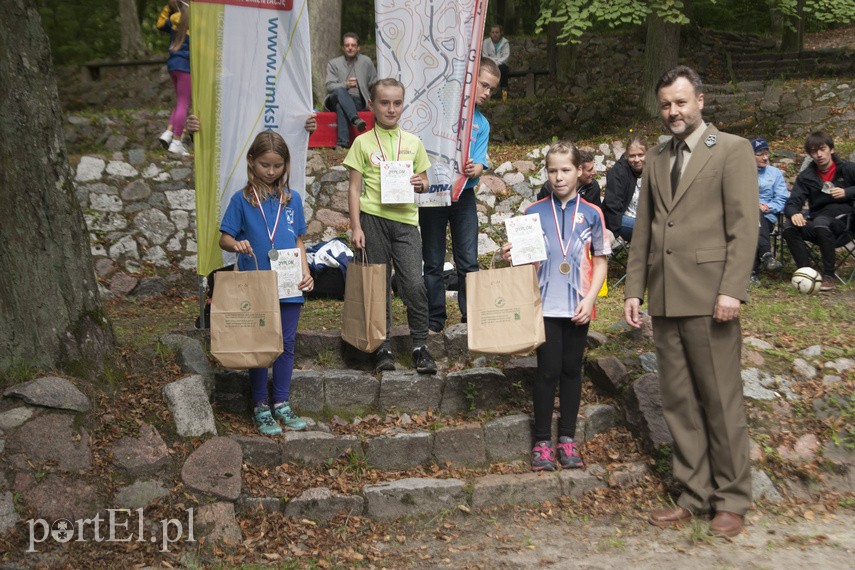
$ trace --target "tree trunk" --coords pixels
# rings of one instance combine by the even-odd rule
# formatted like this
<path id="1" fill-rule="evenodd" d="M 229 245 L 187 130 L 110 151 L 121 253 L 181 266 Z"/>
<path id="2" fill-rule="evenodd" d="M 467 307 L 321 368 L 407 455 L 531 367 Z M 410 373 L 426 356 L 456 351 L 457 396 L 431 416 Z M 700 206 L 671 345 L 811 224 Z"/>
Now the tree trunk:
<path id="1" fill-rule="evenodd" d="M 75 194 L 72 171 L 68 165 L 55 77 L 48 44 L 35 3 L 31 0 L 0 0 L 3 17 L 0 25 L 0 109 L 0 172 L 0 268 L 0 372 L 22 363 L 42 369 L 72 366 L 78 370 L 96 370 L 113 345 L 112 331 L 102 312 L 90 251 L 89 235 Z"/>
<path id="2" fill-rule="evenodd" d="M 341 0 L 309 0 L 309 22 L 311 33 L 312 67 L 312 79 L 314 98 L 320 110 L 326 96 L 325 82 L 327 65 L 330 60 L 341 54 L 342 37 L 341 18 L 342 7 Z"/>
<path id="3" fill-rule="evenodd" d="M 558 45 L 557 38 L 561 30 L 560 24 L 553 23 L 548 26 L 547 33 L 547 65 L 551 76 L 555 77 L 558 82 L 571 82 L 576 72 L 579 49 L 579 44 L 574 44 Z"/>
<path id="4" fill-rule="evenodd" d="M 503 25 L 504 34 L 507 35 L 516 34 L 518 30 L 518 19 L 516 13 L 516 0 L 505 0 L 503 13 L 500 17 L 500 21 Z"/>
<path id="5" fill-rule="evenodd" d="M 119 0 L 119 15 L 121 38 L 121 43 L 120 54 L 122 58 L 129 59 L 135 59 L 145 54 L 138 12 L 135 0 Z"/>
<path id="6" fill-rule="evenodd" d="M 654 13 L 648 15 L 647 24 L 647 32 L 640 102 L 640 109 L 651 117 L 658 116 L 658 102 L 655 91 L 655 86 L 662 74 L 677 65 L 678 61 L 681 25 L 668 23 Z"/>
<path id="7" fill-rule="evenodd" d="M 787 24 L 783 29 L 780 51 L 783 53 L 794 52 L 802 53 L 804 42 L 804 24 L 806 15 L 804 9 L 805 0 L 797 0 L 797 16 L 787 18 Z"/>

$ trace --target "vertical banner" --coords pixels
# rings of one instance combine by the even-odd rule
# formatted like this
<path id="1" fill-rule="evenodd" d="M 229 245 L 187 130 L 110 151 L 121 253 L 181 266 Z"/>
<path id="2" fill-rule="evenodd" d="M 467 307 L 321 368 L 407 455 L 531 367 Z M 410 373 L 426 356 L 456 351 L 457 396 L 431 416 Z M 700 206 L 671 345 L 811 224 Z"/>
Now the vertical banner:
<path id="1" fill-rule="evenodd" d="M 312 109 L 311 63 L 307 0 L 193 0 L 191 10 L 191 75 L 194 113 L 200 117 L 201 129 L 195 136 L 196 223 L 198 246 L 197 273 L 204 276 L 227 263 L 218 245 L 220 221 L 231 196 L 247 183 L 246 153 L 256 135 L 263 130 L 273 130 L 283 136 L 290 150 L 290 187 L 305 196 L 305 176 L 308 135 L 303 126 Z"/>
<path id="2" fill-rule="evenodd" d="M 431 186 L 428 193 L 416 195 L 420 206 L 443 205 L 457 199 L 466 181 L 462 172 L 469 154 L 470 135 L 475 104 L 476 75 L 480 54 L 488 0 L 435 0 L 415 2 L 411 0 L 375 0 L 378 78 L 395 77 L 405 85 L 407 90 L 405 107 L 400 123 L 403 129 L 419 136 L 424 144 L 432 164 L 428 174 Z"/>

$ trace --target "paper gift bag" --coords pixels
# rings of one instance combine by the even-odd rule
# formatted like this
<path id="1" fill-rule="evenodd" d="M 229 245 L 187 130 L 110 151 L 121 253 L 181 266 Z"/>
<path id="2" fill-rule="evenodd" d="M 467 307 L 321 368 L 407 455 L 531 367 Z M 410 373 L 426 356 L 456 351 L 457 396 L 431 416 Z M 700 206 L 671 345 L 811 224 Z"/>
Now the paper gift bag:
<path id="1" fill-rule="evenodd" d="M 352 261 L 348 265 L 346 277 L 341 335 L 343 340 L 364 352 L 373 352 L 383 343 L 386 337 L 386 264 L 368 264 L 363 250 L 359 250 Z"/>
<path id="2" fill-rule="evenodd" d="M 469 351 L 492 354 L 527 354 L 546 341 L 541 298 L 535 268 L 532 264 L 512 267 L 486 270 L 466 274 L 468 343 Z"/>
<path id="3" fill-rule="evenodd" d="M 269 368 L 283 351 L 283 340 L 276 271 L 239 271 L 236 264 L 234 272 L 218 272 L 211 306 L 210 325 L 212 354 L 224 367 L 236 369 Z"/>

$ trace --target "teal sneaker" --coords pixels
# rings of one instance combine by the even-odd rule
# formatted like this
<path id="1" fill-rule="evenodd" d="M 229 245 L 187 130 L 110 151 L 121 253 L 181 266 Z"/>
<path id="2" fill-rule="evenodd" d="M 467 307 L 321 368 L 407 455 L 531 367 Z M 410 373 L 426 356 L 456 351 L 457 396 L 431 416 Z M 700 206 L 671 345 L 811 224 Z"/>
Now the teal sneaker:
<path id="1" fill-rule="evenodd" d="M 293 412 L 288 401 L 274 404 L 274 416 L 285 424 L 285 426 L 293 430 L 302 430 L 307 427 L 307 423 Z"/>
<path id="2" fill-rule="evenodd" d="M 254 420 L 260 432 L 265 435 L 277 435 L 282 433 L 282 429 L 273 417 L 273 416 L 268 405 L 256 406 L 253 411 L 254 415 Z"/>

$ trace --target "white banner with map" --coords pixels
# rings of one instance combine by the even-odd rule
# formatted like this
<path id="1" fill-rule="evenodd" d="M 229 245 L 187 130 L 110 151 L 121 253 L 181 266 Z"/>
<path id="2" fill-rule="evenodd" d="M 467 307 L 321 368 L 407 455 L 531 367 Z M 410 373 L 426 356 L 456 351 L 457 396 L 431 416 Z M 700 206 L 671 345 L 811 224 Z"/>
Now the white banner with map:
<path id="1" fill-rule="evenodd" d="M 488 0 L 437 0 L 430 2 L 413 2 L 409 0 L 375 0 L 377 39 L 377 58 L 378 78 L 395 77 L 406 86 L 405 108 L 400 123 L 403 129 L 420 137 L 433 164 L 428 172 L 430 187 L 427 193 L 416 195 L 419 206 L 443 205 L 457 199 L 466 181 L 462 171 L 468 156 L 472 121 L 475 105 L 476 73 L 479 60 Z"/>

